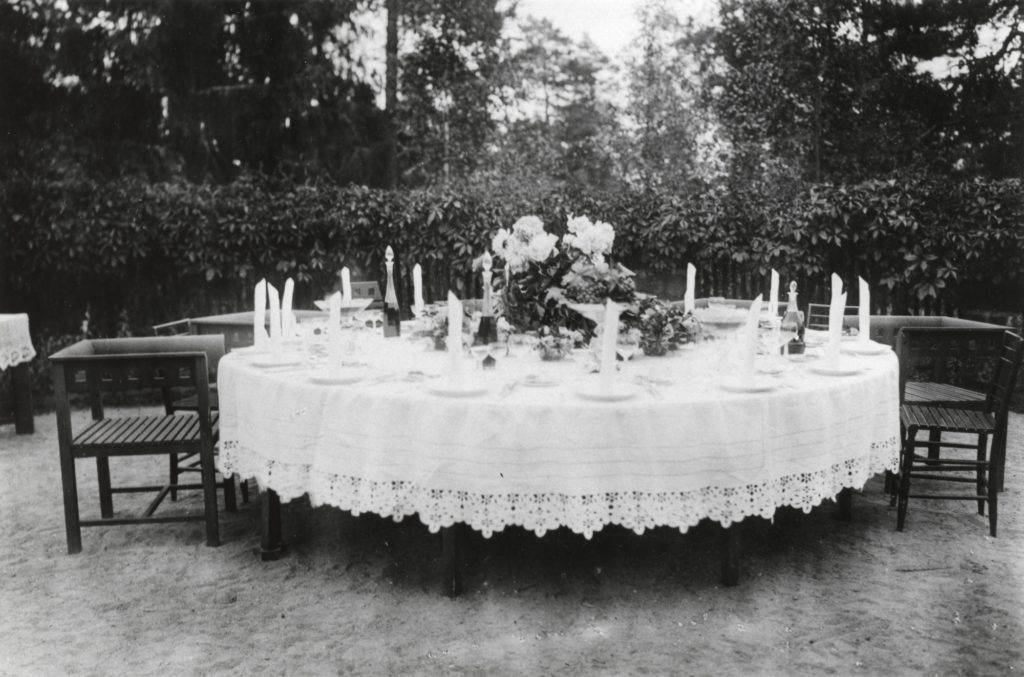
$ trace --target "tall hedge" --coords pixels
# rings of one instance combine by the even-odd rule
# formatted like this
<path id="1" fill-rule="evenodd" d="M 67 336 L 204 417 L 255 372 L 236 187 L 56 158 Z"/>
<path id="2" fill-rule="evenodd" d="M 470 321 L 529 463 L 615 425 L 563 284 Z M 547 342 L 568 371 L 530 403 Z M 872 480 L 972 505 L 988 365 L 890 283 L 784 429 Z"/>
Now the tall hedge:
<path id="1" fill-rule="evenodd" d="M 616 253 L 658 292 L 690 260 L 700 268 L 700 294 L 747 296 L 766 290 L 769 267 L 800 283 L 801 301 L 824 299 L 829 272 L 840 272 L 851 284 L 859 274 L 872 282 L 879 312 L 958 312 L 979 307 L 1021 311 L 1024 300 L 1024 203 L 1020 180 L 989 181 L 910 176 L 843 186 L 823 185 L 791 186 L 788 191 L 704 185 L 687 194 L 658 193 L 502 195 L 435 191 L 394 192 L 327 185 L 293 185 L 252 179 L 217 187 L 184 183 L 150 184 L 136 181 L 55 183 L 23 178 L 0 185 L 0 302 L 3 310 L 29 312 L 37 332 L 76 333 L 88 312 L 90 334 L 146 333 L 151 323 L 245 307 L 254 280 L 296 278 L 298 303 L 308 306 L 336 285 L 336 271 L 347 264 L 365 278 L 381 278 L 383 249 L 391 243 L 406 270 L 417 261 L 426 269 L 428 297 L 441 298 L 448 287 L 475 294 L 469 263 L 487 247 L 495 230 L 526 214 L 537 214 L 557 233 L 570 213 L 587 214 L 616 226 Z"/>

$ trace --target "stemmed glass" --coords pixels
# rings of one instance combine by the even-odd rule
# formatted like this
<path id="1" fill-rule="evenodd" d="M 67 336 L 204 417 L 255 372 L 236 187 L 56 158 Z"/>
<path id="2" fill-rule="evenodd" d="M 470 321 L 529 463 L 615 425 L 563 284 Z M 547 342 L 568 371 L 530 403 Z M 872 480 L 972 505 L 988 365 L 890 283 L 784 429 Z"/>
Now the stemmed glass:
<path id="1" fill-rule="evenodd" d="M 624 331 L 619 333 L 616 346 L 616 352 L 624 361 L 628 361 L 640 348 L 640 337 L 637 332 L 629 331 Z"/>
<path id="2" fill-rule="evenodd" d="M 514 333 L 508 336 L 507 350 L 509 356 L 515 358 L 521 358 L 529 356 L 534 352 L 539 341 L 539 337 L 533 334 L 527 333 Z"/>

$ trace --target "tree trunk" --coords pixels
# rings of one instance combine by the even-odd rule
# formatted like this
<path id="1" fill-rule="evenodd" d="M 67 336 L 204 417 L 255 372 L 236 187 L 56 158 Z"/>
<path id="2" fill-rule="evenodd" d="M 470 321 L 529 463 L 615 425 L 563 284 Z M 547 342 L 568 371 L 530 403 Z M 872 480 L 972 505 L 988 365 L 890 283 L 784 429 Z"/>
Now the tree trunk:
<path id="1" fill-rule="evenodd" d="M 386 135 L 386 188 L 395 189 L 398 185 L 398 161 L 396 112 L 397 104 L 398 72 L 398 19 L 400 11 L 399 4 L 401 0 L 386 0 L 387 19 L 386 42 L 386 68 L 385 99 L 387 124 Z"/>

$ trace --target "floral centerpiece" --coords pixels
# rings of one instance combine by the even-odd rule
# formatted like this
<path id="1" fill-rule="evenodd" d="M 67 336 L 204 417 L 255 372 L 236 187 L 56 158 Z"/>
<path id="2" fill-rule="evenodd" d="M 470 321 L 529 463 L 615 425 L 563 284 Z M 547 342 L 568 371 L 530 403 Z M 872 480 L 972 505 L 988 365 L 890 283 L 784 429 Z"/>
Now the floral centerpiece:
<path id="1" fill-rule="evenodd" d="M 491 243 L 494 254 L 505 261 L 506 273 L 502 293 L 504 310 L 509 323 L 521 331 L 547 329 L 547 335 L 558 337 L 562 328 L 579 331 L 580 341 L 592 337 L 594 326 L 569 308 L 569 303 L 601 303 L 606 297 L 631 307 L 635 302 L 635 286 L 632 272 L 610 258 L 615 235 L 612 225 L 602 222 L 592 222 L 587 216 L 569 217 L 566 232 L 561 238 L 545 230 L 543 222 L 536 216 L 521 217 L 510 229 L 500 229 Z"/>
<path id="2" fill-rule="evenodd" d="M 694 342 L 700 337 L 700 324 L 694 316 L 680 307 L 666 303 L 653 296 L 640 301 L 637 313 L 640 333 L 640 347 L 647 356 L 662 356 L 684 344 Z"/>

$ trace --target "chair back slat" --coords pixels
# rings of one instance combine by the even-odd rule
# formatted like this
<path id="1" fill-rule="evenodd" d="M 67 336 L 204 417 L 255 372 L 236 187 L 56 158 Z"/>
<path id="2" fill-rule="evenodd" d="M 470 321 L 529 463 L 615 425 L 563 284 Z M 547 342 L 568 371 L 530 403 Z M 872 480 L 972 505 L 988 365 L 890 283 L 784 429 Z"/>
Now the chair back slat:
<path id="1" fill-rule="evenodd" d="M 900 364 L 900 386 L 901 398 L 907 381 L 919 381 L 960 385 L 985 392 L 994 374 L 997 360 L 1002 351 L 1004 328 L 993 326 L 984 327 L 930 327 L 904 326 L 897 332 L 896 349 Z"/>
<path id="2" fill-rule="evenodd" d="M 995 373 L 986 400 L 986 409 L 997 417 L 1000 421 L 1007 416 L 1010 402 L 1024 355 L 1024 338 L 1007 330 L 1004 334 L 1001 352 L 996 364 Z"/>
<path id="3" fill-rule="evenodd" d="M 829 330 L 829 314 L 830 306 L 827 304 L 821 304 L 809 303 L 805 321 L 806 328 L 814 330 Z M 859 306 L 844 306 L 844 325 L 846 325 L 845 317 L 852 316 L 856 316 L 859 311 Z"/>

